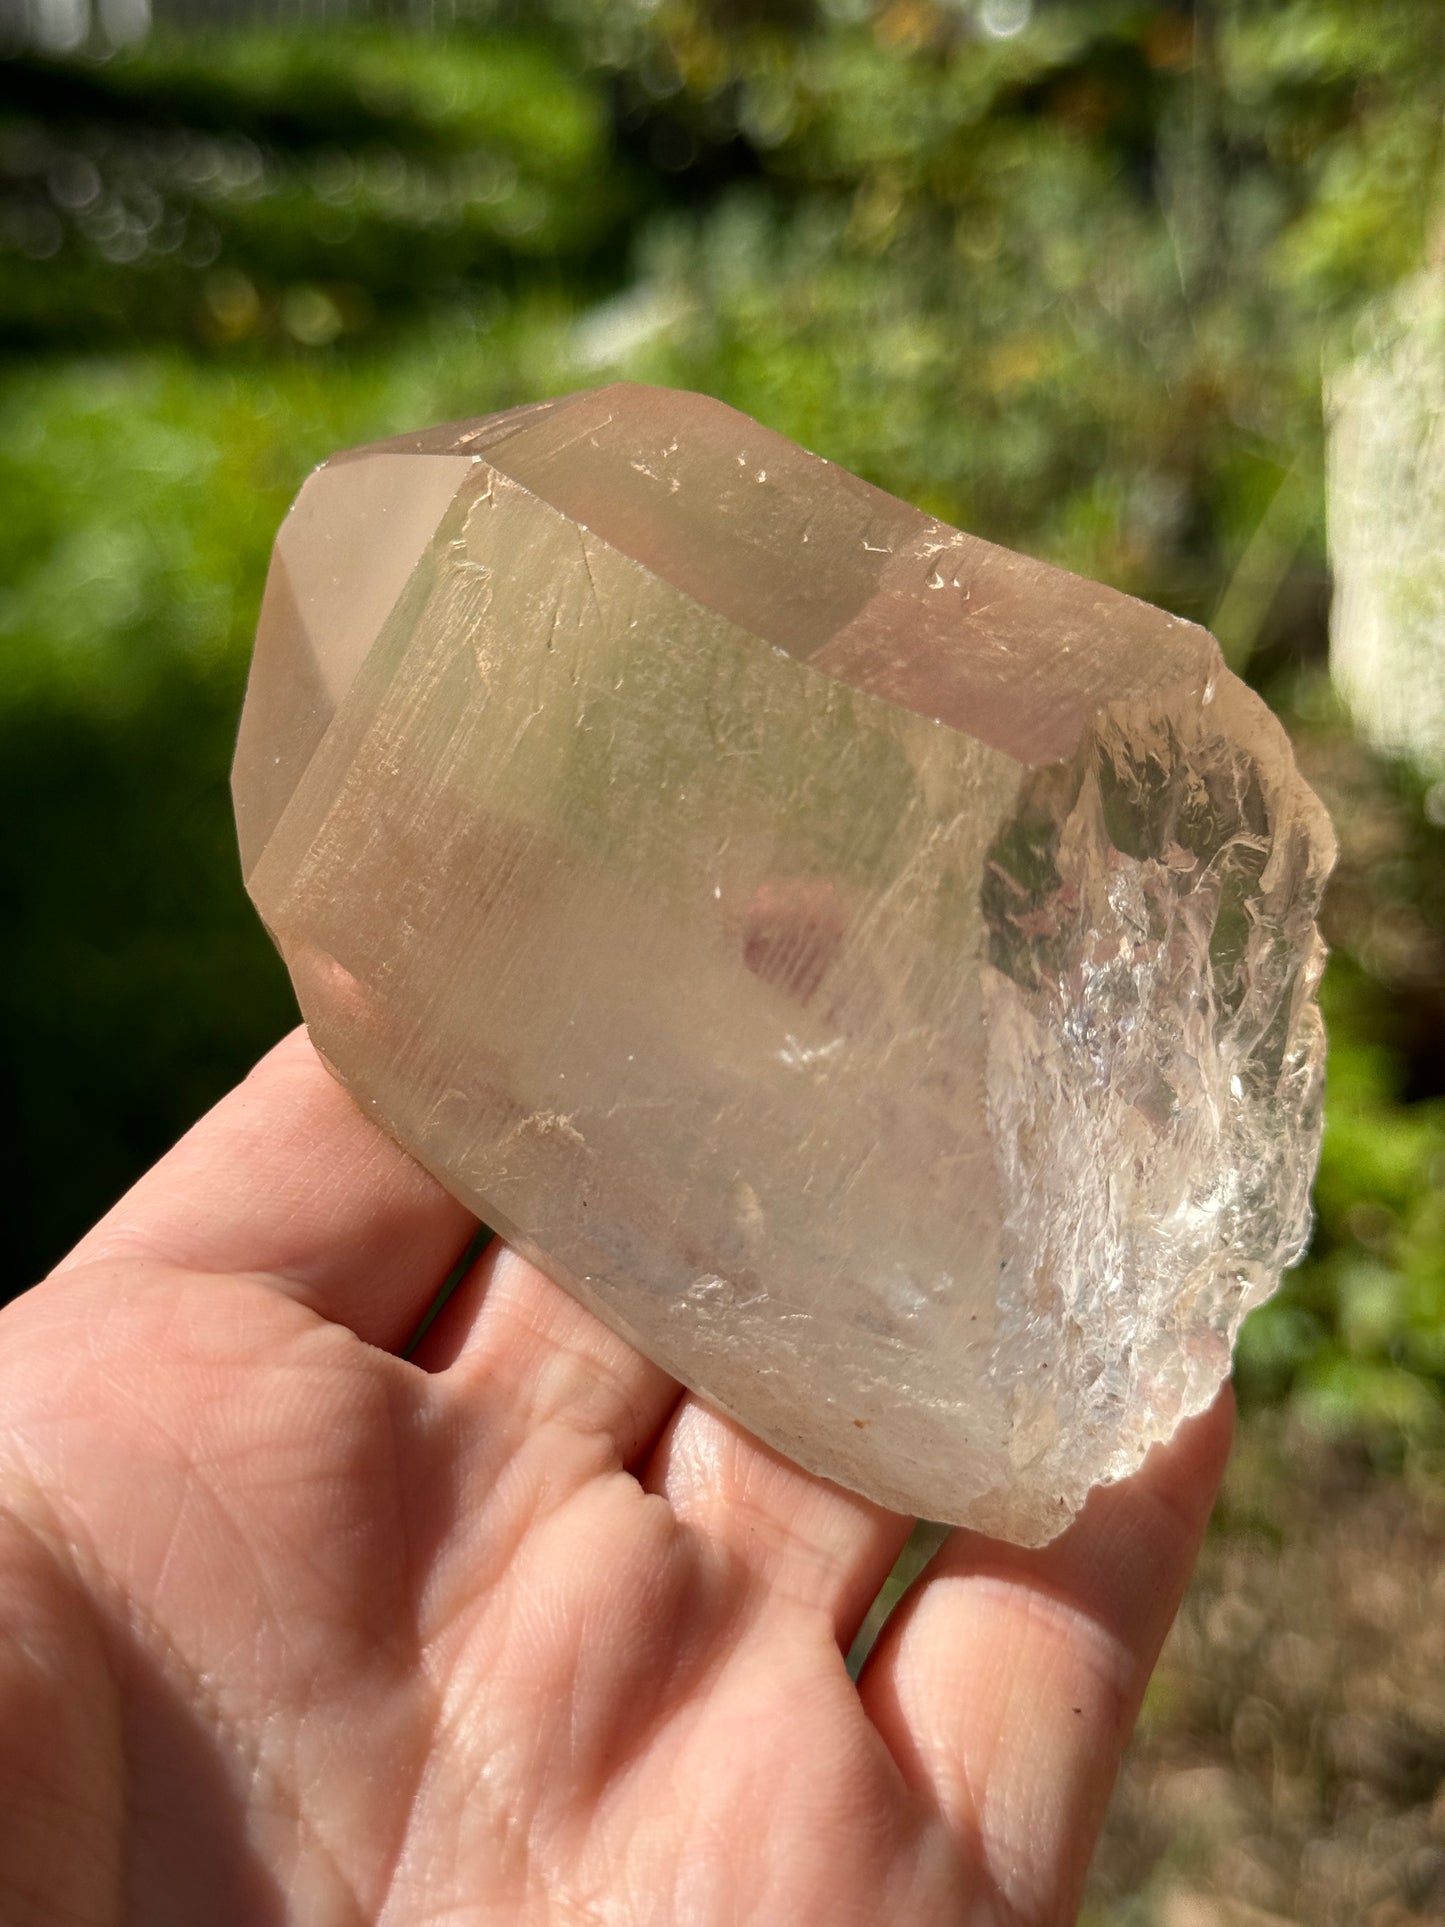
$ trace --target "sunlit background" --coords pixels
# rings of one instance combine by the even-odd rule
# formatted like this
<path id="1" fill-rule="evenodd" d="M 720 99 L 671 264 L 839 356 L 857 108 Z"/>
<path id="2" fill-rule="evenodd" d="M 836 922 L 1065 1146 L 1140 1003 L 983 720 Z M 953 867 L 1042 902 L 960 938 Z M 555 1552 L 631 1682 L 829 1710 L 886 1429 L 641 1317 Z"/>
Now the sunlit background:
<path id="1" fill-rule="evenodd" d="M 0 1294 L 26 1285 L 295 1016 L 288 988 L 240 888 L 225 781 L 270 538 L 306 469 L 337 446 L 624 375 L 709 390 L 947 520 L 1134 592 L 1215 627 L 1231 660 L 1285 716 L 1344 850 L 1328 906 L 1329 1119 L 1312 1253 L 1246 1333 L 1239 1373 L 1245 1432 L 1217 1527 L 1116 1800 L 1085 1919 L 1125 1927 L 1390 1927 L 1445 1919 L 1445 1449 L 1445 8 L 1436 0 L 1119 0 L 535 0 L 374 11 L 330 1 L 259 12 L 233 0 L 0 0 L 0 890 L 9 1184 Z"/>

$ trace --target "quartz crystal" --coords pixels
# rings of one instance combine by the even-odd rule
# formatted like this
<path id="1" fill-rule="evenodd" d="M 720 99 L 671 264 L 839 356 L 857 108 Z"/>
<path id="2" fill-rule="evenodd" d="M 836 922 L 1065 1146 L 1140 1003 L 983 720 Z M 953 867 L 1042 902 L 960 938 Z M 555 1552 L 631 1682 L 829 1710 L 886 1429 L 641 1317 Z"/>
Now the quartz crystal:
<path id="1" fill-rule="evenodd" d="M 247 885 L 287 961 L 316 1046 L 363 1107 L 477 1213 L 669 1372 L 796 1461 L 898 1509 L 1040 1543 L 1066 1524 L 1094 1482 L 1123 1476 L 1218 1388 L 1239 1323 L 1303 1246 L 1320 1125 L 1322 1030 L 1313 995 L 1322 955 L 1313 920 L 1333 841 L 1278 724 L 1192 624 L 945 526 L 709 398 L 622 384 L 337 455 L 309 477 L 276 543 L 237 754 L 234 789 Z"/>

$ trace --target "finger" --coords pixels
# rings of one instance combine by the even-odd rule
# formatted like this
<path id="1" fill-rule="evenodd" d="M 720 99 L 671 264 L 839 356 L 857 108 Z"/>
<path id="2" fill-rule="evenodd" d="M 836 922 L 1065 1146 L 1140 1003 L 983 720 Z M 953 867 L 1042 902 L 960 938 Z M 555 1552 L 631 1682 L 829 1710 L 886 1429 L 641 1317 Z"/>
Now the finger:
<path id="1" fill-rule="evenodd" d="M 951 1535 L 889 1622 L 859 1681 L 864 1704 L 911 1786 L 939 1811 L 976 1867 L 983 1894 L 1003 1920 L 1071 1921 L 1112 1785 L 1148 1677 L 1187 1583 L 1227 1455 L 1234 1406 L 1227 1391 L 1209 1413 L 1185 1426 L 1167 1448 L 1156 1447 L 1135 1478 L 1095 1492 L 1073 1527 L 1048 1548 L 1022 1551 L 963 1531 Z"/>
<path id="2" fill-rule="evenodd" d="M 494 1414 L 505 1412 L 520 1437 L 560 1424 L 577 1433 L 611 1440 L 616 1463 L 631 1467 L 646 1456 L 683 1391 L 678 1383 L 610 1329 L 520 1254 L 498 1239 L 483 1253 L 411 1355 L 415 1363 L 443 1375 L 457 1394 Z"/>
<path id="3" fill-rule="evenodd" d="M 641 1479 L 646 1488 L 666 1496 L 675 1514 L 731 1553 L 736 1562 L 768 1597 L 822 1613 L 830 1623 L 833 1636 L 846 1651 L 908 1536 L 912 1521 L 807 1473 L 749 1435 L 742 1427 L 690 1396 L 682 1400 Z"/>
<path id="4" fill-rule="evenodd" d="M 250 1274 L 380 1347 L 403 1345 L 475 1229 L 473 1216 L 362 1114 L 298 1029 L 279 1044 L 128 1193 L 57 1269 L 135 1258 L 202 1272 Z"/>

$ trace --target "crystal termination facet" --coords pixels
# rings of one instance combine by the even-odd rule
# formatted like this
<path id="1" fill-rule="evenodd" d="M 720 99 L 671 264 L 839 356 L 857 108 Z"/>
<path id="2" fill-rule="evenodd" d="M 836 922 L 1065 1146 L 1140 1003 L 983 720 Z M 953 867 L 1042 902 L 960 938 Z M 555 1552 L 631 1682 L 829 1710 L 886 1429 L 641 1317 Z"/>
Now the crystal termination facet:
<path id="1" fill-rule="evenodd" d="M 1334 843 L 1279 726 L 1197 626 L 944 526 L 711 399 L 622 384 L 341 454 L 311 475 L 277 538 L 233 778 L 247 885 L 289 965 L 314 1041 L 361 1105 L 460 1198 L 662 1366 L 798 1462 L 896 1508 L 1039 1543 L 1062 1529 L 1095 1481 L 1123 1476 L 1218 1388 L 1241 1320 L 1303 1248 L 1320 1127 L 1323 1035 L 1313 995 L 1323 956 L 1313 921 Z"/>

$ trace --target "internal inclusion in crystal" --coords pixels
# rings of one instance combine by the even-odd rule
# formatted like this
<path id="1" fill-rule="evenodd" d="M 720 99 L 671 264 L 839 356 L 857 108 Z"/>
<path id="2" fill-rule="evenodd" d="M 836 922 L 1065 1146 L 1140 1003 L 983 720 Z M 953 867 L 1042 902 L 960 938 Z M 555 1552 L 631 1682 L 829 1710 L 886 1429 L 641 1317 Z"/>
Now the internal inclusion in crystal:
<path id="1" fill-rule="evenodd" d="M 276 545 L 238 750 L 234 785 L 247 884 L 289 964 L 314 1040 L 361 1105 L 470 1206 L 669 1371 L 800 1463 L 897 1508 L 1039 1542 L 1065 1525 L 1093 1481 L 1122 1474 L 1218 1386 L 1240 1318 L 1300 1247 L 1319 1132 L 1322 1041 L 1312 993 L 1321 955 L 1312 922 L 1333 844 L 1279 726 L 1193 625 L 940 524 L 707 398 L 619 386 L 336 456 L 308 481 Z"/>

